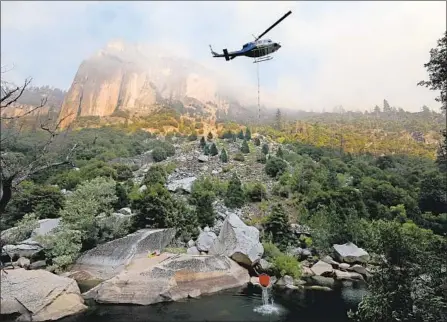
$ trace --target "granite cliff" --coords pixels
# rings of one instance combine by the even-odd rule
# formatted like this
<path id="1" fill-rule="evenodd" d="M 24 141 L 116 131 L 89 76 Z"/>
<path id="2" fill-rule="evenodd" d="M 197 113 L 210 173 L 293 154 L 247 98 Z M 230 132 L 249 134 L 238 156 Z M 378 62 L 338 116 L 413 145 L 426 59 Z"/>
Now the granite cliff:
<path id="1" fill-rule="evenodd" d="M 59 118 L 62 122 L 60 126 L 65 127 L 79 116 L 109 116 L 120 111 L 125 111 L 130 117 L 150 114 L 163 105 L 171 105 L 176 104 L 182 106 L 183 113 L 198 114 L 213 118 L 246 114 L 246 109 L 241 110 L 241 106 L 232 98 L 224 94 L 220 88 L 216 76 L 202 66 L 194 62 L 180 58 L 163 55 L 147 46 L 126 44 L 120 41 L 109 42 L 106 47 L 81 63 L 73 82 L 64 100 Z"/>

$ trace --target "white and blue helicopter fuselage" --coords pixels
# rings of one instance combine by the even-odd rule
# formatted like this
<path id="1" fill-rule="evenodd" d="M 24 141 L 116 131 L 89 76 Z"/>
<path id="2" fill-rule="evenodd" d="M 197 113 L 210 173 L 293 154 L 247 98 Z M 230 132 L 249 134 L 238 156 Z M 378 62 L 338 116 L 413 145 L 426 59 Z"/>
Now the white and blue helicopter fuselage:
<path id="1" fill-rule="evenodd" d="M 210 45 L 213 57 L 224 57 L 227 61 L 239 56 L 244 56 L 253 58 L 257 58 L 261 57 L 266 56 L 275 52 L 281 48 L 281 45 L 269 39 L 260 40 L 251 42 L 244 44 L 242 49 L 238 51 L 229 52 L 225 49 L 223 50 L 223 54 L 219 54 L 213 51 Z"/>

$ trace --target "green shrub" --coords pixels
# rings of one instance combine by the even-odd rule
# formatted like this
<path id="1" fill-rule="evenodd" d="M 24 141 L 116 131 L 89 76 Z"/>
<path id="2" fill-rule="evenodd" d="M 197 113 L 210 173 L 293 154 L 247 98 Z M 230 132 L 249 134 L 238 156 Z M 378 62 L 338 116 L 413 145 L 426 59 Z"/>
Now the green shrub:
<path id="1" fill-rule="evenodd" d="M 256 160 L 258 163 L 265 164 L 267 160 L 266 157 L 267 156 L 263 153 L 259 153 L 261 154 L 258 154 Z"/>
<path id="2" fill-rule="evenodd" d="M 162 148 L 161 147 L 157 147 L 152 150 L 152 156 L 155 162 L 160 162 L 167 159 L 167 155 L 166 151 Z"/>
<path id="3" fill-rule="evenodd" d="M 291 276 L 296 280 L 300 278 L 302 274 L 301 265 L 295 257 L 284 254 L 281 254 L 273 259 L 273 270 L 278 278 L 287 275 Z"/>
<path id="4" fill-rule="evenodd" d="M 253 184 L 246 184 L 244 188 L 246 196 L 252 201 L 257 202 L 259 202 L 266 198 L 266 194 L 267 194 L 266 188 L 262 183 L 258 182 L 257 182 Z"/>
<path id="5" fill-rule="evenodd" d="M 227 207 L 233 208 L 237 208 L 242 207 L 245 201 L 244 195 L 243 191 L 241 187 L 241 182 L 235 172 L 229 182 L 227 191 L 225 197 L 224 202 Z"/>
<path id="6" fill-rule="evenodd" d="M 250 150 L 247 142 L 244 138 L 243 144 L 242 142 L 241 149 L 240 147 L 241 152 L 246 154 L 250 153 Z"/>
<path id="7" fill-rule="evenodd" d="M 265 256 L 267 260 L 272 261 L 281 254 L 281 252 L 277 246 L 271 242 L 263 242 L 264 252 L 264 256 Z"/>
<path id="8" fill-rule="evenodd" d="M 226 163 L 228 162 L 228 158 L 226 150 L 223 148 L 221 152 L 220 157 L 221 162 Z"/>
<path id="9" fill-rule="evenodd" d="M 251 141 L 251 132 L 249 128 L 247 128 L 246 131 L 245 136 L 245 140 L 249 141 L 250 139 Z"/>
<path id="10" fill-rule="evenodd" d="M 218 153 L 217 147 L 216 146 L 214 142 L 211 146 L 210 151 L 210 155 L 213 156 L 217 155 Z"/>
<path id="11" fill-rule="evenodd" d="M 262 149 L 262 153 L 266 155 L 269 153 L 269 148 L 268 144 L 263 144 Z"/>
<path id="12" fill-rule="evenodd" d="M 245 159 L 244 155 L 241 153 L 237 153 L 233 158 L 234 160 L 243 162 Z"/>
<path id="13" fill-rule="evenodd" d="M 259 138 L 257 136 L 254 140 L 254 145 L 256 146 L 260 146 L 261 143 Z"/>
<path id="14" fill-rule="evenodd" d="M 287 165 L 285 161 L 279 158 L 275 157 L 271 157 L 266 161 L 265 171 L 269 176 L 273 177 L 277 177 L 277 176 L 282 174 L 287 169 Z"/>
<path id="15" fill-rule="evenodd" d="M 167 177 L 168 175 L 165 169 L 166 168 L 161 165 L 152 165 L 148 170 L 142 182 L 142 184 L 149 186 L 150 185 L 160 184 L 163 185 L 166 183 Z"/>

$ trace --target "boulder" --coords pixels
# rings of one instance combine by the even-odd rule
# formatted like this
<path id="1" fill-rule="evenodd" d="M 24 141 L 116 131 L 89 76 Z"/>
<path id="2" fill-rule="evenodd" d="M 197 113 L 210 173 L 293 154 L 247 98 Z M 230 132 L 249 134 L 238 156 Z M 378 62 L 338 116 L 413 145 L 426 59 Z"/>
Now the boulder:
<path id="1" fill-rule="evenodd" d="M 198 250 L 196 246 L 194 246 L 187 249 L 187 254 L 192 255 L 200 255 L 200 251 Z"/>
<path id="2" fill-rule="evenodd" d="M 299 259 L 305 259 L 311 256 L 312 256 L 312 254 L 310 250 L 301 248 L 302 247 L 296 247 L 288 250 L 288 253 L 293 256 Z"/>
<path id="3" fill-rule="evenodd" d="M 282 277 L 277 281 L 277 285 L 282 286 L 293 285 L 294 283 L 294 281 L 292 277 L 288 275 L 286 275 Z"/>
<path id="4" fill-rule="evenodd" d="M 182 191 L 184 192 L 191 193 L 192 186 L 194 182 L 198 179 L 194 176 L 191 177 L 189 177 L 177 180 L 171 180 L 173 181 L 168 180 L 167 187 L 168 190 L 172 192 Z"/>
<path id="5" fill-rule="evenodd" d="M 259 265 L 263 271 L 268 270 L 271 268 L 272 268 L 272 264 L 268 262 L 268 261 L 264 259 L 260 259 L 259 264 Z"/>
<path id="6" fill-rule="evenodd" d="M 352 264 L 357 263 L 364 263 L 368 262 L 370 257 L 368 253 L 363 249 L 358 247 L 354 244 L 350 242 L 342 245 L 334 244 L 333 247 L 336 258 L 341 262 Z"/>
<path id="7" fill-rule="evenodd" d="M 339 269 L 344 270 L 346 270 L 350 268 L 350 265 L 346 263 L 343 263 L 339 264 Z"/>
<path id="8" fill-rule="evenodd" d="M 207 256 L 199 257 L 182 254 L 170 257 L 165 253 L 157 258 L 144 258 L 136 259 L 121 273 L 115 277 L 103 282 L 82 295 L 87 299 L 92 299 L 99 303 L 110 303 L 148 305 L 168 301 L 176 301 L 180 299 L 214 293 L 226 289 L 240 287 L 247 284 L 250 279 L 248 271 L 226 256 Z"/>
<path id="9" fill-rule="evenodd" d="M 370 274 L 370 273 L 366 268 L 361 265 L 356 264 L 348 268 L 349 271 L 352 271 L 361 274 L 365 276 L 369 276 Z"/>
<path id="10" fill-rule="evenodd" d="M 353 272 L 349 272 L 337 270 L 334 270 L 335 276 L 336 279 L 341 280 L 363 280 L 363 278 L 361 274 Z"/>
<path id="11" fill-rule="evenodd" d="M 319 261 L 311 267 L 311 269 L 315 275 L 320 276 L 329 276 L 332 274 L 333 270 L 332 266 L 329 264 L 320 260 L 321 261 Z"/>
<path id="12" fill-rule="evenodd" d="M 147 190 L 147 186 L 145 185 L 143 185 L 137 190 L 141 193 Z"/>
<path id="13" fill-rule="evenodd" d="M 304 266 L 302 268 L 302 276 L 305 277 L 309 277 L 315 275 L 315 274 L 312 270 L 311 268 Z"/>
<path id="14" fill-rule="evenodd" d="M 31 262 L 30 269 L 40 269 L 45 267 L 46 265 L 46 261 L 44 260 L 40 260 L 32 263 Z"/>
<path id="15" fill-rule="evenodd" d="M 235 213 L 230 213 L 225 220 L 218 237 L 214 242 L 209 251 L 209 254 L 213 255 L 224 255 L 230 257 L 237 262 L 242 264 L 251 266 L 259 260 L 261 259 L 264 249 L 259 240 L 259 230 L 251 226 L 247 226 Z"/>
<path id="16" fill-rule="evenodd" d="M 333 260 L 334 259 L 330 256 L 326 256 L 320 260 L 322 260 L 322 261 L 336 267 L 340 266 L 339 265 L 339 263 Z"/>
<path id="17" fill-rule="evenodd" d="M 8 274 L 2 275 L 1 291 L 1 314 L 21 314 L 19 321 L 40 321 L 57 320 L 83 311 L 87 309 L 81 296 L 79 288 L 75 281 L 69 278 L 58 276 L 44 270 L 34 270 L 17 269 L 8 271 Z"/>
<path id="18" fill-rule="evenodd" d="M 217 237 L 215 233 L 210 231 L 209 232 L 209 227 L 207 232 L 206 230 L 202 232 L 201 232 L 196 241 L 196 246 L 199 251 L 203 251 L 208 252 L 212 245 L 213 245 L 214 241 Z"/>
<path id="19" fill-rule="evenodd" d="M 15 240 L 15 233 L 18 229 L 15 227 L 11 228 L 2 232 L 1 237 L 2 240 L 6 245 L 2 247 L 2 255 L 6 254 L 13 258 L 21 257 L 30 258 L 32 257 L 44 249 L 35 239 L 38 236 L 44 236 L 51 233 L 54 229 L 58 227 L 60 223 L 60 217 L 55 219 L 43 219 L 38 221 L 39 226 L 32 231 L 30 238 L 22 241 Z"/>
<path id="20" fill-rule="evenodd" d="M 207 162 L 209 161 L 209 157 L 205 155 L 203 155 L 203 154 L 199 156 L 198 159 L 199 162 Z"/>
<path id="21" fill-rule="evenodd" d="M 192 240 L 189 240 L 187 244 L 189 248 L 190 247 L 194 247 L 196 245 L 194 241 L 195 240 L 190 239 Z"/>
<path id="22" fill-rule="evenodd" d="M 100 245 L 86 252 L 81 256 L 77 260 L 73 266 L 71 271 L 85 271 L 85 273 L 96 279 L 108 279 L 121 272 L 128 263 L 134 258 L 147 257 L 149 253 L 156 251 L 160 251 L 165 248 L 173 239 L 176 233 L 175 229 L 169 228 L 165 229 L 142 229 L 132 234 Z"/>
<path id="23" fill-rule="evenodd" d="M 20 267 L 27 269 L 30 265 L 30 260 L 26 258 L 22 257 L 20 257 L 17 261 L 17 265 Z"/>
<path id="24" fill-rule="evenodd" d="M 19 257 L 31 258 L 32 257 L 44 249 L 43 248 L 40 244 L 36 243 L 38 242 L 35 242 L 31 243 L 21 243 L 17 245 L 7 245 L 3 246 L 2 251 L 2 255 L 6 254 L 11 257 L 11 259 Z"/>
<path id="25" fill-rule="evenodd" d="M 121 209 L 117 212 L 122 214 L 125 215 L 132 215 L 132 212 L 130 208 L 126 207 Z"/>

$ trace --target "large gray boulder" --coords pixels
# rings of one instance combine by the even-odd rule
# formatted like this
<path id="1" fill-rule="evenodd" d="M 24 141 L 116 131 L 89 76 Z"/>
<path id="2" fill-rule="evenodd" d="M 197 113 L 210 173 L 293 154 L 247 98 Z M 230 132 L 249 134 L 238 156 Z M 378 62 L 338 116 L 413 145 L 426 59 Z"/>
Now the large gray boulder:
<path id="1" fill-rule="evenodd" d="M 198 179 L 194 176 L 176 180 L 168 181 L 167 185 L 167 189 L 172 192 L 183 191 L 189 193 L 191 193 L 192 186 L 194 182 Z"/>
<path id="2" fill-rule="evenodd" d="M 369 254 L 363 249 L 356 246 L 354 243 L 349 242 L 342 245 L 336 244 L 333 245 L 334 253 L 335 256 L 338 261 L 347 263 L 351 264 L 358 263 L 367 263 L 370 258 Z"/>
<path id="3" fill-rule="evenodd" d="M 333 272 L 333 266 L 321 260 L 320 260 L 312 266 L 311 269 L 314 274 L 318 276 L 330 276 Z"/>
<path id="4" fill-rule="evenodd" d="M 227 257 L 223 256 L 194 256 L 182 254 L 171 256 L 163 252 L 158 258 L 142 258 L 134 260 L 122 273 L 113 278 L 103 282 L 94 288 L 83 294 L 85 299 L 92 299 L 99 303 L 113 303 L 147 305 L 160 302 L 173 301 L 189 297 L 197 297 L 203 294 L 211 294 L 226 289 L 243 286 L 249 282 L 249 276 L 248 271 Z"/>
<path id="5" fill-rule="evenodd" d="M 38 236 L 44 236 L 49 234 L 60 225 L 60 218 L 55 219 L 43 219 L 38 221 L 39 226 L 32 231 L 30 238 L 22 241 L 16 240 L 15 235 L 16 237 L 17 228 L 15 227 L 6 230 L 1 233 L 1 238 L 4 244 L 6 244 L 2 249 L 2 255 L 8 255 L 12 258 L 21 257 L 30 258 L 32 257 L 44 249 L 44 247 L 38 242 L 34 240 Z"/>
<path id="6" fill-rule="evenodd" d="M 150 253 L 154 251 L 161 251 L 172 241 L 175 236 L 176 230 L 172 228 L 166 229 L 142 229 L 132 234 L 126 236 L 100 245 L 88 251 L 81 256 L 72 267 L 72 272 L 79 271 L 83 271 L 93 279 L 108 279 L 121 272 L 130 261 L 135 258 L 146 257 Z"/>
<path id="7" fill-rule="evenodd" d="M 202 232 L 201 232 L 196 241 L 196 246 L 199 251 L 201 251 L 208 252 L 217 237 L 217 236 L 214 232 L 210 231 L 204 231 Z"/>
<path id="8" fill-rule="evenodd" d="M 224 255 L 230 257 L 237 262 L 246 265 L 250 265 L 250 266 L 259 261 L 263 254 L 264 249 L 259 240 L 259 231 L 256 227 L 248 226 L 236 215 L 231 212 L 226 218 L 222 227 L 219 235 L 209 250 L 209 255 Z"/>
<path id="9" fill-rule="evenodd" d="M 81 296 L 79 288 L 76 282 L 72 279 L 55 275 L 45 270 L 35 270 L 16 269 L 8 270 L 8 274 L 2 274 L 0 314 L 21 314 L 18 321 L 40 321 L 57 320 L 83 311 L 87 309 Z"/>

